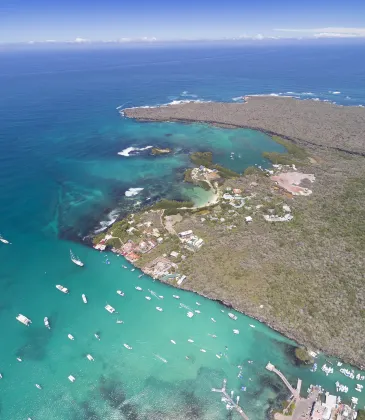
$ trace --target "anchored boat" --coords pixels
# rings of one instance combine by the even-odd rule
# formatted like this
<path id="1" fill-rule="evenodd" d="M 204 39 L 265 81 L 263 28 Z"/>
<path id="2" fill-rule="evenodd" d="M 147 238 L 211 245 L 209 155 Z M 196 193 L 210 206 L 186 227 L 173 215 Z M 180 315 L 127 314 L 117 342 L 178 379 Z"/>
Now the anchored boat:
<path id="1" fill-rule="evenodd" d="M 123 344 L 126 349 L 130 350 L 133 348 L 127 344 L 123 343 L 125 344 Z"/>
<path id="2" fill-rule="evenodd" d="M 88 302 L 86 297 L 85 294 L 82 294 L 82 299 L 85 304 Z"/>
<path id="3" fill-rule="evenodd" d="M 30 319 L 25 316 L 21 314 L 19 314 L 16 318 L 18 321 L 27 326 L 28 326 L 33 322 Z"/>
<path id="4" fill-rule="evenodd" d="M 124 292 L 120 291 L 122 290 L 117 290 L 117 294 L 123 297 L 124 296 Z"/>
<path id="5" fill-rule="evenodd" d="M 231 313 L 228 313 L 228 315 L 231 319 L 236 320 L 237 320 L 237 316 Z"/>
<path id="6" fill-rule="evenodd" d="M 10 244 L 10 242 L 4 238 L 3 239 L 2 235 L 0 235 L 0 241 L 5 244 Z"/>
<path id="7" fill-rule="evenodd" d="M 68 378 L 72 383 L 75 382 L 75 377 L 71 375 L 69 375 Z"/>
<path id="8" fill-rule="evenodd" d="M 111 305 L 107 304 L 105 307 L 106 310 L 110 313 L 114 313 L 116 311 L 115 308 L 114 309 Z"/>
<path id="9" fill-rule="evenodd" d="M 69 290 L 65 287 L 61 285 L 56 285 L 56 288 L 62 292 L 66 294 L 70 293 L 69 292 Z"/>
<path id="10" fill-rule="evenodd" d="M 46 327 L 46 328 L 51 329 L 50 326 L 48 317 L 45 317 L 44 319 L 44 323 Z"/>
<path id="11" fill-rule="evenodd" d="M 85 266 L 84 265 L 84 263 L 74 254 L 73 253 L 71 249 L 70 250 L 70 257 L 72 262 L 77 265 L 81 267 Z"/>

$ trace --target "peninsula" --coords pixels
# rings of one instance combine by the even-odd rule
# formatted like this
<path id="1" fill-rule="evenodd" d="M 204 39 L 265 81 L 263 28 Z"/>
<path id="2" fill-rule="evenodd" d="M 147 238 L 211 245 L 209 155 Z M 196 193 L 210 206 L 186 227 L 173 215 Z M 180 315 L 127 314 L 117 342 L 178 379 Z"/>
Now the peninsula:
<path id="1" fill-rule="evenodd" d="M 273 162 L 272 170 L 256 167 L 247 168 L 243 174 L 238 174 L 214 164 L 214 155 L 203 153 L 191 155 L 192 167 L 185 177 L 185 181 L 210 188 L 214 197 L 202 208 L 194 208 L 193 204 L 163 200 L 114 224 L 107 232 L 95 238 L 95 247 L 111 246 L 148 274 L 174 286 L 197 292 L 209 298 L 218 300 L 260 320 L 311 349 L 324 351 L 358 365 L 365 365 L 365 287 L 364 281 L 365 217 L 365 110 L 359 107 L 340 107 L 332 104 L 283 98 L 250 97 L 243 104 L 221 103 L 188 103 L 152 108 L 124 109 L 125 116 L 145 121 L 177 121 L 210 123 L 229 128 L 248 127 L 266 132 L 287 148 L 287 153 L 264 153 L 265 157 Z"/>

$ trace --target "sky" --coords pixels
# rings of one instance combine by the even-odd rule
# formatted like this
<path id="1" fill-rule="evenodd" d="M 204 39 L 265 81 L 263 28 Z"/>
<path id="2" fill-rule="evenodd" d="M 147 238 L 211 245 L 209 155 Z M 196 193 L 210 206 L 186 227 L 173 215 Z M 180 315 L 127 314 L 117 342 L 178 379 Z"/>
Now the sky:
<path id="1" fill-rule="evenodd" d="M 259 41 L 263 39 L 292 38 L 365 38 L 365 0 L 181 0 L 17 0 L 0 0 L 0 43 L 25 42 L 73 42 L 114 41 L 123 42 L 140 41 L 144 42 L 186 40 L 253 39 Z"/>

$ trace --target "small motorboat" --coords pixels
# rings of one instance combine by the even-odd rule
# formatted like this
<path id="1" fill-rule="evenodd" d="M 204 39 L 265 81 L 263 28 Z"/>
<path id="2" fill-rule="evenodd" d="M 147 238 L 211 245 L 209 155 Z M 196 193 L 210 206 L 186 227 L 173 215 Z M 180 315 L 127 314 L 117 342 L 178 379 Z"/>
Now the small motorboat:
<path id="1" fill-rule="evenodd" d="M 107 304 L 105 307 L 105 308 L 108 312 L 112 314 L 113 313 L 115 312 L 115 307 L 114 309 L 111 305 Z"/>
<path id="2" fill-rule="evenodd" d="M 122 268 L 127 269 L 127 266 L 123 265 L 122 264 Z"/>
<path id="3" fill-rule="evenodd" d="M 191 318 L 194 316 L 194 313 L 189 311 L 187 314 L 188 317 Z"/>
<path id="4" fill-rule="evenodd" d="M 71 375 L 69 375 L 68 378 L 72 383 L 75 382 L 75 377 Z"/>
<path id="5" fill-rule="evenodd" d="M 206 353 L 206 350 L 204 349 L 200 349 L 201 352 Z"/>
<path id="6" fill-rule="evenodd" d="M 95 333 L 94 335 L 96 339 L 100 341 L 100 336 L 99 335 Z"/>
<path id="7" fill-rule="evenodd" d="M 150 296 L 146 296 L 145 299 L 150 300 L 151 300 L 151 297 Z"/>
<path id="8" fill-rule="evenodd" d="M 196 302 L 196 305 L 200 306 L 202 305 L 198 302 Z"/>
<path id="9" fill-rule="evenodd" d="M 202 311 L 198 310 L 193 311 L 198 314 L 201 314 L 201 312 Z"/>
<path id="10" fill-rule="evenodd" d="M 222 310 L 220 311 L 223 313 L 226 311 Z"/>
<path id="11" fill-rule="evenodd" d="M 85 295 L 86 294 L 82 294 L 82 299 L 85 304 L 88 303 L 87 299 Z"/>
<path id="12" fill-rule="evenodd" d="M 35 384 L 36 387 L 41 390 L 42 389 L 41 385 L 37 384 Z"/>
<path id="13" fill-rule="evenodd" d="M 173 298 L 178 299 L 179 299 L 181 298 L 177 295 L 173 295 Z"/>
<path id="14" fill-rule="evenodd" d="M 231 313 L 228 313 L 228 315 L 231 319 L 236 320 L 237 320 L 237 316 Z"/>
<path id="15" fill-rule="evenodd" d="M 216 320 L 213 318 L 211 318 L 211 321 L 215 323 L 216 323 Z"/>
<path id="16" fill-rule="evenodd" d="M 22 359 L 19 357 L 15 358 L 18 360 L 16 361 L 22 362 Z"/>
<path id="17" fill-rule="evenodd" d="M 62 292 L 66 294 L 70 293 L 69 292 L 67 288 L 61 285 L 56 285 L 56 288 Z"/>
<path id="18" fill-rule="evenodd" d="M 161 312 L 164 310 L 160 307 L 156 307 L 157 310 Z"/>
<path id="19" fill-rule="evenodd" d="M 248 325 L 252 328 L 255 328 L 255 325 L 251 324 Z"/>
<path id="20" fill-rule="evenodd" d="M 73 341 L 74 340 L 74 336 L 72 334 L 68 334 L 68 338 Z"/>
<path id="21" fill-rule="evenodd" d="M 87 354 L 86 357 L 89 361 L 94 361 L 94 358 L 91 356 L 93 355 Z"/>
<path id="22" fill-rule="evenodd" d="M 117 320 L 116 323 L 118 324 L 122 324 L 125 322 L 122 320 Z"/>
<path id="23" fill-rule="evenodd" d="M 187 342 L 194 343 L 194 340 L 190 339 L 187 340 L 189 341 Z"/>
<path id="24" fill-rule="evenodd" d="M 120 291 L 122 290 L 117 290 L 117 294 L 123 297 L 125 295 L 124 292 Z"/>
<path id="25" fill-rule="evenodd" d="M 176 342 L 175 341 L 171 339 L 170 341 L 171 343 L 176 345 Z"/>
<path id="26" fill-rule="evenodd" d="M 159 296 L 158 295 L 159 299 L 164 299 L 164 296 L 160 295 Z"/>
<path id="27" fill-rule="evenodd" d="M 135 289 L 139 291 L 142 291 L 142 288 L 138 286 L 136 286 Z"/>
<path id="28" fill-rule="evenodd" d="M 0 241 L 5 244 L 9 244 L 11 243 L 0 235 Z"/>
<path id="29" fill-rule="evenodd" d="M 135 268 L 133 268 L 132 267 L 131 272 L 134 272 L 135 270 Z"/>
<path id="30" fill-rule="evenodd" d="M 0 379 L 4 378 L 3 377 L 1 373 L 0 374 Z"/>
<path id="31" fill-rule="evenodd" d="M 126 349 L 130 350 L 133 348 L 127 344 L 124 343 L 123 345 Z"/>
<path id="32" fill-rule="evenodd" d="M 44 324 L 46 327 L 46 328 L 50 329 L 50 326 L 48 317 L 45 317 L 44 320 Z"/>
<path id="33" fill-rule="evenodd" d="M 237 329 L 233 329 L 233 333 L 235 334 L 239 334 L 239 330 Z"/>
<path id="34" fill-rule="evenodd" d="M 221 357 L 221 355 L 217 354 L 216 355 L 216 356 L 219 360 Z"/>
<path id="35" fill-rule="evenodd" d="M 143 273 L 139 275 L 138 278 L 141 278 L 144 274 Z"/>
<path id="36" fill-rule="evenodd" d="M 30 319 L 25 316 L 21 314 L 19 314 L 16 318 L 18 321 L 27 326 L 28 326 L 33 322 Z"/>

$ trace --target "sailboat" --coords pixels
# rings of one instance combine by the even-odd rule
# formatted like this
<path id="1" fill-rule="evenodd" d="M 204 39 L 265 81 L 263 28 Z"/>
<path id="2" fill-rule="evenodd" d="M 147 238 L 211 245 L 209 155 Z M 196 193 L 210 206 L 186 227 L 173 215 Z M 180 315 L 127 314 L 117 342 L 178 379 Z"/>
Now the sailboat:
<path id="1" fill-rule="evenodd" d="M 73 254 L 72 250 L 70 248 L 70 253 L 71 261 L 75 264 L 81 267 L 85 266 L 84 265 L 84 264 L 77 256 Z"/>
<path id="2" fill-rule="evenodd" d="M 2 235 L 0 235 L 0 241 L 5 244 L 10 244 L 10 242 L 2 237 Z"/>

